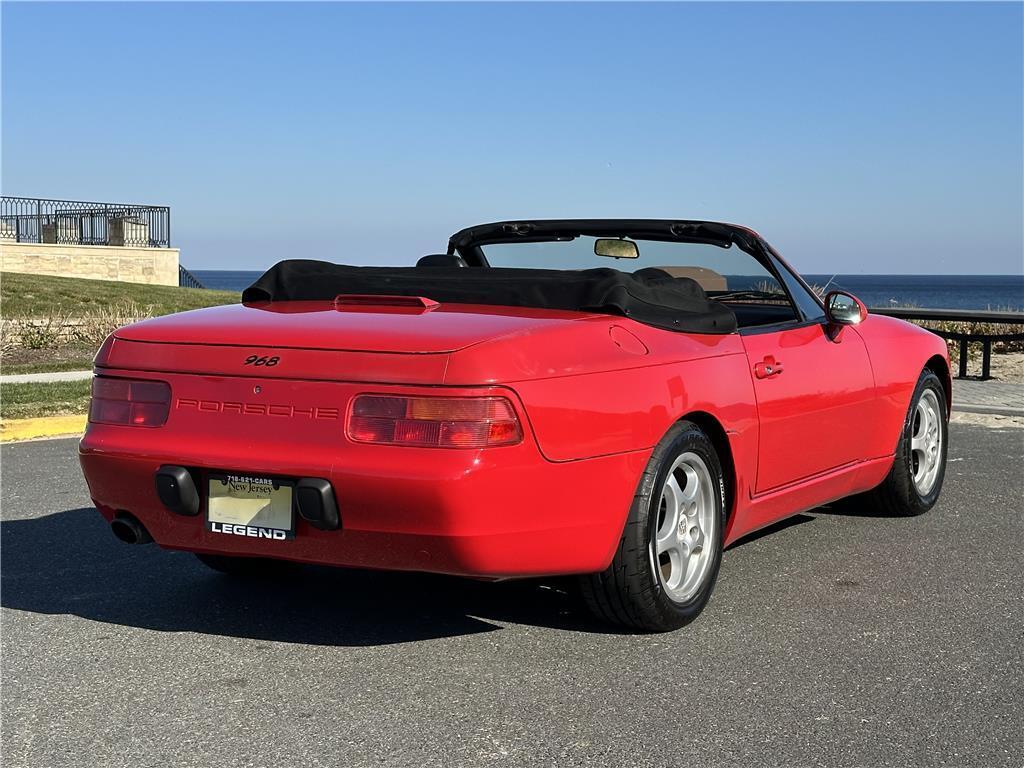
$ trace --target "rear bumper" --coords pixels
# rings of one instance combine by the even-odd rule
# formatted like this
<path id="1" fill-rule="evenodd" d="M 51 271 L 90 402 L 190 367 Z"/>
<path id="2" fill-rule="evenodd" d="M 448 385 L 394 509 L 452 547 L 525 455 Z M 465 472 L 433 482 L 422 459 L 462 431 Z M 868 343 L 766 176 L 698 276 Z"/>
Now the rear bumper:
<path id="1" fill-rule="evenodd" d="M 261 444 L 232 437 L 206 440 L 159 429 L 90 425 L 80 444 L 80 461 L 95 504 L 108 521 L 119 511 L 128 511 L 142 522 L 159 545 L 168 548 L 220 554 L 269 557 L 327 565 L 421 571 L 495 578 L 597 572 L 609 565 L 649 452 L 637 452 L 555 464 L 544 459 L 531 438 L 516 446 L 478 450 L 448 450 L 347 444 L 339 431 L 335 447 L 314 441 L 299 452 L 291 434 L 276 445 L 272 434 Z M 294 540 L 272 541 L 206 531 L 204 487 L 200 515 L 189 517 L 170 512 L 158 498 L 153 478 L 162 464 L 176 464 L 199 470 L 233 470 L 256 474 L 324 478 L 331 482 L 340 512 L 341 530 L 320 531 L 297 517 Z"/>

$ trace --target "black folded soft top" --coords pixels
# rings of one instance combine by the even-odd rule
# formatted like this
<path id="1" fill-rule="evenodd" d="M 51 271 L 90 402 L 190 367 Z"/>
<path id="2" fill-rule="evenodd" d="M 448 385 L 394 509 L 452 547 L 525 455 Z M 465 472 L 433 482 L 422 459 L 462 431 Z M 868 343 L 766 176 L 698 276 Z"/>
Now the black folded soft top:
<path id="1" fill-rule="evenodd" d="M 333 300 L 338 294 L 419 296 L 443 303 L 475 304 L 584 311 L 625 316 L 642 323 L 669 330 L 705 334 L 726 334 L 736 331 L 736 319 L 729 307 L 707 298 L 697 281 L 686 278 L 674 278 L 660 269 L 648 268 L 632 273 L 606 268 L 573 271 L 561 270 L 477 267 L 354 267 L 313 260 L 285 260 L 273 266 L 242 293 L 243 302 L 318 300 Z"/>

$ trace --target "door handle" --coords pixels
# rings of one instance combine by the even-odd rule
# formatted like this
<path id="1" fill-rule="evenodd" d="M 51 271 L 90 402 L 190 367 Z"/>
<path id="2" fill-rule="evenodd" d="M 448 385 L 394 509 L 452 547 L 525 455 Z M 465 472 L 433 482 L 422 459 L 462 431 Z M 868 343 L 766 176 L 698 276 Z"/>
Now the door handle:
<path id="1" fill-rule="evenodd" d="M 772 356 L 766 356 L 763 361 L 759 362 L 754 365 L 754 373 L 757 379 L 762 379 L 778 375 L 783 372 L 783 365 Z"/>

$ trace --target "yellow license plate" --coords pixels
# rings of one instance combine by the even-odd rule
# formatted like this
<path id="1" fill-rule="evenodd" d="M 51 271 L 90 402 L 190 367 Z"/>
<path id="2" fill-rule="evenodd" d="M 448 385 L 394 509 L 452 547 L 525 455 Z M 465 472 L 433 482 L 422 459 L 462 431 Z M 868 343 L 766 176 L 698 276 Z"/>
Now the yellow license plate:
<path id="1" fill-rule="evenodd" d="M 207 529 L 216 533 L 262 539 L 281 540 L 294 538 L 293 485 L 291 481 L 268 477 L 226 473 L 208 475 L 207 514 Z"/>

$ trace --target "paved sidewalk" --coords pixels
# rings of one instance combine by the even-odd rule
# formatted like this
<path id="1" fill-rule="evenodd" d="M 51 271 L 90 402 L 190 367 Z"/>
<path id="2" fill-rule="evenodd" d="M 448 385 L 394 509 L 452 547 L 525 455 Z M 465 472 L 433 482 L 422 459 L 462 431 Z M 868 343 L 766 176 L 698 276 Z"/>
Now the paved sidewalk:
<path id="1" fill-rule="evenodd" d="M 4 375 L 0 376 L 0 384 L 42 383 L 83 380 L 91 378 L 93 374 L 91 370 L 85 371 L 51 372 L 31 374 L 9 375 Z"/>
<path id="2" fill-rule="evenodd" d="M 953 411 L 980 413 L 988 413 L 1012 416 L 1024 416 L 1024 384 L 998 381 L 983 381 L 967 379 L 953 379 Z"/>

